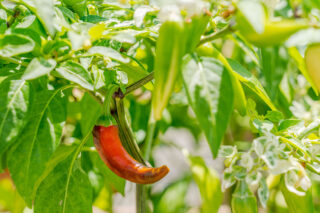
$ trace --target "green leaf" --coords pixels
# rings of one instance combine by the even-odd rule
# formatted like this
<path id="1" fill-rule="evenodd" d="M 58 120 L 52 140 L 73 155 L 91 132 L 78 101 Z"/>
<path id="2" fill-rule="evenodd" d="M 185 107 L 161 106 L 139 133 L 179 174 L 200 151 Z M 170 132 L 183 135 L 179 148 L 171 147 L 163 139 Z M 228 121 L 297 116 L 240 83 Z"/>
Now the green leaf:
<path id="1" fill-rule="evenodd" d="M 214 54 L 217 59 L 224 65 L 226 69 L 229 73 L 231 80 L 233 90 L 234 94 L 234 107 L 239 113 L 239 114 L 243 116 L 246 115 L 247 107 L 247 101 L 244 93 L 243 88 L 238 78 L 230 65 L 227 60 L 221 52 L 216 49 L 214 49 Z"/>
<path id="2" fill-rule="evenodd" d="M 241 0 L 237 3 L 237 7 L 239 11 L 237 13 L 237 22 L 239 26 L 237 27 L 242 31 L 247 33 L 254 32 L 258 33 L 260 34 L 264 32 L 265 24 L 265 17 L 266 19 L 265 10 L 262 4 L 258 1 Z"/>
<path id="3" fill-rule="evenodd" d="M 13 80 L 7 79 L 0 84 L 0 104 L 1 102 L 0 109 L 0 155 L 12 144 L 22 129 L 26 121 L 29 103 L 30 88 L 29 83 L 21 80 Z"/>
<path id="4" fill-rule="evenodd" d="M 264 178 L 260 180 L 258 191 L 258 195 L 260 202 L 265 209 L 266 207 L 269 196 L 269 189 L 265 178 Z"/>
<path id="5" fill-rule="evenodd" d="M 120 62 L 127 63 L 130 61 L 129 58 L 125 58 L 117 51 L 112 48 L 108 47 L 100 46 L 95 46 L 91 48 L 88 51 L 89 54 L 95 54 L 110 58 Z"/>
<path id="6" fill-rule="evenodd" d="M 6 57 L 10 57 L 24 53 L 26 53 L 30 52 L 34 49 L 35 45 L 34 41 L 33 41 L 29 38 L 25 36 L 17 34 L 10 34 L 8 35 L 4 35 L 4 36 L 0 38 L 0 56 Z"/>
<path id="7" fill-rule="evenodd" d="M 27 16 L 26 16 L 19 22 L 15 25 L 12 27 L 14 27 L 13 32 L 15 32 L 18 30 L 29 30 L 37 34 L 36 40 L 35 37 L 36 36 L 30 36 L 32 34 L 26 35 L 29 36 L 34 39 L 40 46 L 41 44 L 40 36 L 44 37 L 47 35 L 45 30 L 39 20 L 35 15 L 29 15 Z M 22 33 L 19 33 L 24 31 L 21 31 L 17 32 L 20 34 Z"/>
<path id="8" fill-rule="evenodd" d="M 262 70 L 261 70 L 265 78 L 266 84 L 266 90 L 273 101 L 275 100 L 279 93 L 279 85 L 281 81 L 284 74 L 284 70 L 288 69 L 287 68 L 288 58 L 285 58 L 284 54 L 281 54 L 280 48 L 279 47 L 275 47 L 273 48 L 261 48 L 261 58 Z"/>
<path id="9" fill-rule="evenodd" d="M 204 161 L 201 157 L 197 157 L 189 155 L 188 154 L 188 158 L 190 163 L 191 169 L 193 176 L 193 178 L 198 186 L 201 195 L 202 201 L 202 212 L 205 213 L 218 212 L 218 210 L 222 202 L 223 196 L 223 195 L 221 191 L 221 187 L 219 177 L 217 173 L 214 169 L 210 168 L 207 167 Z"/>
<path id="10" fill-rule="evenodd" d="M 101 114 L 102 112 L 102 108 L 101 106 L 93 97 L 86 93 L 79 104 L 80 104 L 81 119 L 80 122 L 81 127 L 81 131 L 84 135 L 87 132 L 92 130 L 92 126 L 94 126 L 98 118 Z"/>
<path id="11" fill-rule="evenodd" d="M 64 3 L 72 10 L 80 16 L 80 17 L 84 15 L 86 10 L 86 0 L 63 0 Z"/>
<path id="12" fill-rule="evenodd" d="M 186 212 L 186 209 L 185 198 L 189 185 L 189 181 L 183 180 L 172 184 L 168 187 L 166 189 L 161 196 L 158 202 L 155 206 L 155 208 L 154 212 L 157 213 L 164 213 L 162 212 L 169 213 L 182 213 Z"/>
<path id="13" fill-rule="evenodd" d="M 43 25 L 47 32 L 53 37 L 56 31 L 56 29 L 54 25 L 55 20 L 54 1 L 52 0 L 20 0 L 20 1 L 25 3 L 28 8 L 34 13 L 35 13 L 38 18 Z"/>
<path id="14" fill-rule="evenodd" d="M 66 115 L 65 108 L 65 104 L 56 104 L 63 100 L 61 91 L 67 87 L 63 87 L 54 91 L 42 90 L 35 93 L 30 112 L 31 117 L 15 144 L 8 157 L 8 166 L 12 177 L 19 193 L 25 200 L 30 207 L 36 190 L 35 187 L 38 183 L 40 177 L 46 168 L 46 164 L 50 159 L 59 144 L 62 133 L 62 128 Z M 60 115 L 64 115 L 63 119 L 56 115 L 52 116 L 52 112 Z"/>
<path id="15" fill-rule="evenodd" d="M 125 191 L 125 183 L 126 183 L 125 179 L 121 178 L 114 173 L 107 167 L 98 154 L 99 153 L 90 153 L 90 156 L 95 165 L 102 174 L 104 178 L 107 185 L 113 189 L 117 190 L 117 191 L 123 195 L 124 195 Z"/>
<path id="16" fill-rule="evenodd" d="M 202 58 L 201 62 L 197 61 L 190 56 L 184 58 L 183 69 L 183 76 L 184 86 L 186 90 L 190 106 L 191 106 L 198 120 L 200 126 L 204 132 L 214 157 L 216 157 L 230 118 L 233 108 L 233 92 L 232 83 L 228 71 L 224 70 L 224 69 L 220 62 L 212 58 Z"/>
<path id="17" fill-rule="evenodd" d="M 313 80 L 315 79 L 311 79 L 311 76 L 310 76 L 306 66 L 305 60 L 299 52 L 297 48 L 296 47 L 293 47 L 289 48 L 289 53 L 292 58 L 295 62 L 297 67 L 298 67 L 300 71 L 311 85 L 315 93 L 318 95 L 318 93 L 319 93 L 315 82 Z"/>
<path id="18" fill-rule="evenodd" d="M 47 60 L 43 58 L 34 58 L 29 64 L 24 73 L 22 77 L 23 80 L 29 80 L 34 79 L 47 74 L 51 72 L 55 67 L 56 65 L 56 61 L 52 59 L 49 59 Z"/>
<path id="19" fill-rule="evenodd" d="M 210 19 L 210 17 L 207 13 L 203 13 L 203 14 L 191 16 L 190 21 L 185 22 L 186 34 L 187 34 L 186 45 L 186 53 L 192 53 L 197 46 L 200 40 L 201 36 L 204 32 L 207 26 Z"/>
<path id="20" fill-rule="evenodd" d="M 98 23 L 102 21 L 106 21 L 107 19 L 103 17 L 96 15 L 89 15 L 87 16 L 82 16 L 80 19 L 85 22 L 96 23 Z"/>
<path id="21" fill-rule="evenodd" d="M 92 69 L 91 70 L 93 74 L 94 80 L 94 89 L 97 90 L 105 86 L 106 86 L 105 83 L 105 79 L 103 70 L 99 69 L 98 66 L 94 65 L 92 65 Z"/>
<path id="22" fill-rule="evenodd" d="M 93 90 L 94 88 L 92 79 L 89 72 L 79 64 L 71 61 L 67 61 L 67 62 L 62 63 L 55 71 L 61 76 L 66 79 L 70 81 L 78 84 L 82 87 L 89 90 Z"/>
<path id="23" fill-rule="evenodd" d="M 240 64 L 236 61 L 232 59 L 228 59 L 228 62 L 232 68 L 237 74 L 238 79 L 254 92 L 273 110 L 276 110 L 276 108 L 270 99 L 268 95 L 261 84 L 259 80 L 251 73 Z"/>
<path id="24" fill-rule="evenodd" d="M 89 131 L 78 146 L 65 160 L 61 161 L 43 181 L 39 187 L 35 198 L 34 207 L 34 213 L 52 213 L 52 211 L 59 213 L 67 213 L 71 212 L 84 213 L 88 213 L 92 212 L 92 193 L 93 191 L 89 179 L 87 175 L 80 166 L 80 162 L 77 158 L 84 144 L 91 135 L 91 131 Z"/>
<path id="25" fill-rule="evenodd" d="M 281 191 L 284 197 L 287 204 L 288 209 L 289 213 L 313 213 L 314 211 L 314 206 L 312 198 L 312 193 L 311 188 L 308 190 L 304 196 L 300 196 L 288 190 L 285 183 L 285 182 L 282 177 L 281 186 Z"/>

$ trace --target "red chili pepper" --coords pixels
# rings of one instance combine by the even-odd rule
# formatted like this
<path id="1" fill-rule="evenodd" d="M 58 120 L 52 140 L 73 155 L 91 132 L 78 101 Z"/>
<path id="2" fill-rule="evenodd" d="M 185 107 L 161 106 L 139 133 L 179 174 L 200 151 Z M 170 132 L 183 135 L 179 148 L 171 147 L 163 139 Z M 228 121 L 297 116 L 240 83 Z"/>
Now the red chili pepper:
<path id="1" fill-rule="evenodd" d="M 163 178 L 169 171 L 168 167 L 166 165 L 156 168 L 148 167 L 138 162 L 131 157 L 123 147 L 120 140 L 117 126 L 113 125 L 108 127 L 99 126 L 95 126 L 93 132 L 95 145 L 100 156 L 105 163 L 114 173 L 123 178 L 132 182 L 143 184 L 148 184 L 156 182 Z"/>

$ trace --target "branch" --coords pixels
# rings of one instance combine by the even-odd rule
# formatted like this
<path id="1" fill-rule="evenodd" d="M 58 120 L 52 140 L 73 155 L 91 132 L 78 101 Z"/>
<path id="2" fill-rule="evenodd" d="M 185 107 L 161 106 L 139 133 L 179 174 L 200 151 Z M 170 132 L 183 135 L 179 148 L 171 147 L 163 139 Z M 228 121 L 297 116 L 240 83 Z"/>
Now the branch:
<path id="1" fill-rule="evenodd" d="M 212 41 L 219 38 L 223 37 L 228 34 L 234 32 L 233 25 L 235 24 L 229 24 L 229 25 L 220 31 L 213 33 L 210 35 L 203 37 L 200 41 L 198 45 L 199 46 L 200 46 L 205 43 Z"/>

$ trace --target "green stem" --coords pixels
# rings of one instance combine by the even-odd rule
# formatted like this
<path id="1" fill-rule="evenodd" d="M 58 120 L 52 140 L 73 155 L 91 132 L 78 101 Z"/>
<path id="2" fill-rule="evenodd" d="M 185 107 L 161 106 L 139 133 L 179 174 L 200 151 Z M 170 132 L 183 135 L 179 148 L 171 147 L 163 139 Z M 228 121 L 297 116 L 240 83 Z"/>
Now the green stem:
<path id="1" fill-rule="evenodd" d="M 150 74 L 136 82 L 130 85 L 126 88 L 126 91 L 124 95 L 126 95 L 133 91 L 137 89 L 154 79 L 154 72 L 151 72 Z"/>
<path id="2" fill-rule="evenodd" d="M 145 213 L 147 212 L 146 201 L 146 194 L 144 185 L 140 184 L 136 184 L 136 212 L 139 213 Z"/>
<path id="3" fill-rule="evenodd" d="M 203 44 L 219 38 L 223 37 L 228 34 L 233 32 L 234 30 L 233 31 L 232 26 L 231 24 L 229 25 L 220 31 L 213 33 L 210 35 L 203 37 L 200 41 L 198 45 L 199 46 L 201 46 Z"/>
<path id="4" fill-rule="evenodd" d="M 5 57 L 1 56 L 0 59 L 5 60 L 5 61 L 20 65 L 25 66 L 23 67 L 27 67 L 28 65 L 28 63 L 26 62 L 24 62 L 20 60 L 10 57 Z"/>
<path id="5" fill-rule="evenodd" d="M 127 122 L 125 115 L 124 107 L 122 98 L 114 98 L 116 99 L 112 99 L 115 101 L 116 111 L 113 115 L 119 126 L 120 136 L 122 142 L 124 147 L 125 147 L 131 156 L 138 161 L 143 164 L 146 165 L 146 164 L 140 153 L 140 152 L 139 148 L 134 139 L 134 137 L 132 131 Z M 144 186 L 140 184 L 136 184 L 136 212 L 139 213 L 146 213 L 146 195 L 145 191 Z"/>
<path id="6" fill-rule="evenodd" d="M 153 138 L 154 140 L 154 135 L 156 127 L 156 121 L 155 121 L 151 119 L 150 118 L 148 125 L 147 133 L 145 143 L 145 149 L 144 158 L 147 162 L 149 160 L 152 146 Z"/>

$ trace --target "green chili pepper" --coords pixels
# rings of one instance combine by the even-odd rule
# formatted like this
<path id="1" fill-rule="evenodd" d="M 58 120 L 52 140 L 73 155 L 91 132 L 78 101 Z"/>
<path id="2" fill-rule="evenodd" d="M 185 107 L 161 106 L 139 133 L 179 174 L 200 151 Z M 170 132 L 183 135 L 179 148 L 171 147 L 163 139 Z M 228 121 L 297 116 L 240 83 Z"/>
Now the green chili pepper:
<path id="1" fill-rule="evenodd" d="M 237 24 L 237 28 L 240 32 L 248 41 L 257 46 L 262 47 L 269 46 L 278 45 L 284 42 L 292 35 L 298 31 L 302 29 L 308 28 L 310 26 L 308 22 L 304 20 L 282 19 L 284 20 L 274 21 L 268 18 L 266 9 L 262 3 L 257 1 L 243 0 L 237 4 L 239 10 L 236 16 Z M 259 13 L 259 15 L 256 14 Z"/>
<path id="2" fill-rule="evenodd" d="M 234 213 L 256 213 L 258 212 L 257 207 L 257 203 L 256 198 L 249 188 L 245 180 L 241 180 L 240 183 L 239 181 L 235 190 L 232 195 L 232 199 L 231 203 L 232 211 Z"/>
<path id="3" fill-rule="evenodd" d="M 153 94 L 152 105 L 153 113 L 155 120 L 160 120 L 162 116 L 162 112 L 166 106 L 168 102 L 174 88 L 178 76 L 181 71 L 182 58 L 185 52 L 185 35 L 184 24 L 182 20 L 169 20 L 164 22 L 160 28 L 159 36 L 157 41 L 156 48 L 155 71 L 155 86 Z"/>

